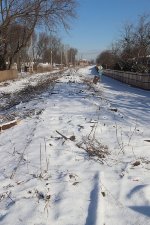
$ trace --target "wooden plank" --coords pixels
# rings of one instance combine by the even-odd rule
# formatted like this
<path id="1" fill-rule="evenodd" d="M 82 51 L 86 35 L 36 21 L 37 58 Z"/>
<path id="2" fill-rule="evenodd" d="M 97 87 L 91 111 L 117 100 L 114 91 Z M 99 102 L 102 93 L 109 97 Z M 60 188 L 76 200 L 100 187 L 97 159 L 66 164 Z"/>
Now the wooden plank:
<path id="1" fill-rule="evenodd" d="M 3 124 L 0 125 L 0 132 L 1 132 L 14 126 L 17 125 L 18 121 L 17 123 L 17 120 L 14 120 L 7 123 Z"/>

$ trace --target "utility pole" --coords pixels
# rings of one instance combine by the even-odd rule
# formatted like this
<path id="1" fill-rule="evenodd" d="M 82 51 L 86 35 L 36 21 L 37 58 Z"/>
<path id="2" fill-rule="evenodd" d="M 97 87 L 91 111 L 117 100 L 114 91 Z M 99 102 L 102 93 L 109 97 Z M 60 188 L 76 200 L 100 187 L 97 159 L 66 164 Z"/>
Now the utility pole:
<path id="1" fill-rule="evenodd" d="M 53 57 L 52 44 L 52 34 L 51 37 L 51 69 L 53 65 Z"/>
<path id="2" fill-rule="evenodd" d="M 52 54 L 52 48 L 51 50 L 51 68 L 53 63 Z"/>
<path id="3" fill-rule="evenodd" d="M 69 45 L 65 45 L 64 47 L 65 47 L 64 53 L 65 51 L 65 56 L 66 66 L 68 66 L 68 55 Z"/>
<path id="4" fill-rule="evenodd" d="M 61 45 L 61 67 L 62 69 L 63 57 L 63 45 Z"/>
<path id="5" fill-rule="evenodd" d="M 72 48 L 70 52 L 71 62 L 71 67 L 73 65 L 72 58 Z"/>

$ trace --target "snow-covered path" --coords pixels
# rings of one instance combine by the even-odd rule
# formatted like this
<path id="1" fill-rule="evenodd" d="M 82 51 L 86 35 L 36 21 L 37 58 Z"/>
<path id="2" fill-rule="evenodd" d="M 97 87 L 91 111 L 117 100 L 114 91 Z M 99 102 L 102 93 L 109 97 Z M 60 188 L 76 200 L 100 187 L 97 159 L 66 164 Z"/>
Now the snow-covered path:
<path id="1" fill-rule="evenodd" d="M 42 109 L 40 113 L 36 113 L 32 117 L 21 120 L 17 126 L 5 131 L 0 134 L 0 151 L 1 155 L 0 174 L 0 224 L 31 225 L 120 225 L 150 224 L 150 177 L 149 173 L 150 165 L 150 154 L 149 150 L 150 144 L 147 140 L 150 140 L 150 133 L 148 125 L 150 121 L 149 115 L 150 105 L 150 95 L 148 92 L 132 88 L 108 78 L 104 77 L 103 82 L 96 85 L 92 83 L 92 77 L 95 73 L 94 68 L 88 67 L 77 71 L 73 70 L 68 71 L 57 81 L 52 94 L 48 92 L 43 93 L 37 102 L 35 100 L 19 105 L 20 109 L 29 108 Z M 97 150 L 102 152 L 108 150 L 108 154 L 103 158 L 89 156 L 86 150 L 92 151 Z"/>

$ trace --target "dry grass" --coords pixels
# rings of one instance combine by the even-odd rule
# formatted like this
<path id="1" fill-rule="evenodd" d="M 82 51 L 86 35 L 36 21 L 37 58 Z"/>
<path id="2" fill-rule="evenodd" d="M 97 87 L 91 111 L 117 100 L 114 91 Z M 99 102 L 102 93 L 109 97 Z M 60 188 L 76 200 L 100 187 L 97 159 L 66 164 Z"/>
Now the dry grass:
<path id="1" fill-rule="evenodd" d="M 102 164 L 104 163 L 107 156 L 111 154 L 110 153 L 108 149 L 108 146 L 106 145 L 104 145 L 95 139 L 91 139 L 90 141 L 88 137 L 84 137 L 82 141 L 83 142 L 81 142 L 75 145 L 78 147 L 85 150 L 88 154 L 89 157 L 92 158 L 93 158 L 97 161 L 101 162 Z"/>

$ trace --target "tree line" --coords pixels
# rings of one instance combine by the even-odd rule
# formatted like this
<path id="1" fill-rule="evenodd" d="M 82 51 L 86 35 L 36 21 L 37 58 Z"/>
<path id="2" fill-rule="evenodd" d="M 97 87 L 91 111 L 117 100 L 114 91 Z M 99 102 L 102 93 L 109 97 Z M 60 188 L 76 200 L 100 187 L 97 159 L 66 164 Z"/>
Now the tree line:
<path id="1" fill-rule="evenodd" d="M 108 49 L 100 53 L 97 58 L 96 61 L 97 64 L 102 64 L 105 69 L 110 69 L 127 71 L 136 72 L 146 73 L 150 73 L 150 15 L 145 14 L 140 16 L 139 17 L 136 24 L 132 23 L 127 23 L 123 25 L 122 31 L 119 38 L 111 45 L 110 49 Z"/>
<path id="2" fill-rule="evenodd" d="M 66 54 L 65 60 L 68 62 L 73 63 L 77 50 L 73 48 L 67 47 L 62 44 L 60 38 L 56 35 L 52 34 L 57 30 L 58 27 L 63 26 L 67 30 L 72 19 L 76 17 L 76 13 L 77 1 L 75 0 L 0 0 L 0 70 L 10 69 L 12 64 L 16 61 L 20 63 L 22 61 L 26 61 L 30 59 L 36 60 L 38 62 L 54 62 L 56 59 L 57 63 L 62 62 L 62 56 Z M 49 31 L 47 32 L 38 32 L 45 28 Z"/>

